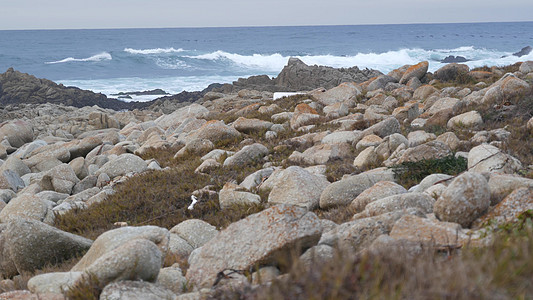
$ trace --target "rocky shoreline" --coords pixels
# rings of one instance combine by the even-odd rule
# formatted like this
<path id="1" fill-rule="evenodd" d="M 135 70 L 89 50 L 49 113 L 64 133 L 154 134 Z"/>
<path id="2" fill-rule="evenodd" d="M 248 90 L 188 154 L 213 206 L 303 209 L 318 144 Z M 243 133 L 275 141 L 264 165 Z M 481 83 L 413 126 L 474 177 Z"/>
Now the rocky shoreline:
<path id="1" fill-rule="evenodd" d="M 236 292 L 258 299 L 274 282 L 291 283 L 290 265 L 308 266 L 332 263 L 339 251 L 349 257 L 397 250 L 414 257 L 427 248 L 437 251 L 490 246 L 494 227 L 517 221 L 520 214 L 533 209 L 533 105 L 533 61 L 507 66 L 471 70 L 465 65 L 453 63 L 429 74 L 427 62 L 404 66 L 385 75 L 373 70 L 344 69 L 310 66 L 292 58 L 278 77 L 256 76 L 226 85 L 214 85 L 203 91 L 166 97 L 147 104 L 118 102 L 102 95 L 63 86 L 9 69 L 0 76 L 0 140 L 0 293 L 0 299 L 52 299 L 98 297 L 102 299 L 214 299 Z M 199 178 L 177 194 L 170 212 L 188 215 L 184 221 L 166 226 L 156 226 L 163 216 L 147 217 L 128 214 L 116 219 L 94 238 L 69 225 L 69 221 L 127 195 L 123 187 L 138 179 L 150 185 L 135 196 L 143 205 L 157 207 L 157 201 L 147 200 L 152 191 L 172 184 L 164 177 L 181 168 L 191 172 L 177 176 Z M 246 213 L 221 227 L 205 220 L 222 217 L 237 207 Z M 38 271 L 73 259 L 75 264 L 55 272 Z M 273 92 L 299 91 L 303 94 L 273 100 Z"/>

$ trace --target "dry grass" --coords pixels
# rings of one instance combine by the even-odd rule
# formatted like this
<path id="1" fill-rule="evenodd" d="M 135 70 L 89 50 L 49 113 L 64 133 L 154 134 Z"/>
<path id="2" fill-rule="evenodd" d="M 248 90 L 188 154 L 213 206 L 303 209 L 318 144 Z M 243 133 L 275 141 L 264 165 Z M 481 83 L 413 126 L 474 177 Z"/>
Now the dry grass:
<path id="1" fill-rule="evenodd" d="M 138 175 L 115 187 L 116 193 L 103 202 L 93 205 L 87 209 L 81 210 L 73 210 L 56 218 L 55 226 L 59 229 L 94 239 L 102 233 L 114 228 L 114 222 L 126 222 L 130 225 L 154 225 L 169 228 L 185 220 L 193 218 L 201 219 L 219 228 L 225 227 L 231 223 L 264 209 L 264 205 L 244 206 L 237 206 L 222 211 L 218 203 L 218 199 L 210 199 L 206 197 L 200 197 L 199 202 L 192 211 L 187 209 L 191 201 L 192 192 L 208 185 L 214 185 L 216 190 L 220 190 L 226 182 L 234 180 L 240 182 L 249 174 L 258 168 L 260 162 L 239 168 L 225 168 L 214 171 L 209 176 L 194 173 L 195 168 L 202 162 L 195 156 L 189 156 L 177 161 L 171 161 L 172 169 L 164 171 L 151 171 Z"/>

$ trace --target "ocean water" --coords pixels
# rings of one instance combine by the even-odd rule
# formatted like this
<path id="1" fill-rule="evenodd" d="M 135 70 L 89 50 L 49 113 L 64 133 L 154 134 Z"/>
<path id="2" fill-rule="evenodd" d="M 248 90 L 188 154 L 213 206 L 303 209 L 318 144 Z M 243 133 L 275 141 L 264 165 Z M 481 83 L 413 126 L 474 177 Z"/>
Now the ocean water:
<path id="1" fill-rule="evenodd" d="M 335 26 L 206 28 L 71 30 L 0 31 L 0 72 L 4 72 L 8 67 L 71 86 L 75 86 L 110 95 L 120 92 L 149 90 L 159 88 L 173 94 L 183 91 L 202 90 L 210 84 L 231 82 L 241 77 L 263 74 L 276 76 L 286 64 L 290 56 L 297 57 L 306 63 L 336 67 L 350 67 L 371 68 L 386 72 L 406 64 L 413 64 L 425 60 L 430 61 L 430 72 L 444 65 L 439 61 L 450 55 L 465 57 L 471 61 L 465 63 L 471 67 L 513 64 L 518 61 L 533 60 L 533 53 L 520 58 L 510 55 L 526 46 L 533 45 L 533 22 L 510 23 L 430 24 L 395 25 Z M 140 96 L 133 99 L 142 101 L 151 100 L 155 96 Z"/>

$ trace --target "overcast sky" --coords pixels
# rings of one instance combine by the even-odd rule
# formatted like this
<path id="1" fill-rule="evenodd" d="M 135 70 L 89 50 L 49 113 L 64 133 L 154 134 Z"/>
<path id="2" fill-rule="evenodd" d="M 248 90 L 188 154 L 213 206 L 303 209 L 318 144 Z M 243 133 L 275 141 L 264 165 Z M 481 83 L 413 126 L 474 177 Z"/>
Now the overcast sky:
<path id="1" fill-rule="evenodd" d="M 396 24 L 409 23 L 487 22 L 516 21 L 533 21 L 533 0 L 338 0 L 201 0 L 31 0 L 2 0 L 0 4 L 0 30 L 13 29 L 111 28 L 178 27 L 246 26 L 318 25 Z"/>

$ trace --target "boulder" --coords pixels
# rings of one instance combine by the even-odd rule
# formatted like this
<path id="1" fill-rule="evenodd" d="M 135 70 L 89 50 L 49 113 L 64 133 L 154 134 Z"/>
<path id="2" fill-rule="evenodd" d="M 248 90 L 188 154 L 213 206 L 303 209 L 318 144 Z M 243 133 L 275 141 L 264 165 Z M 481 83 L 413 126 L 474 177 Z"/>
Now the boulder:
<path id="1" fill-rule="evenodd" d="M 398 80 L 393 77 L 386 75 L 383 75 L 379 76 L 370 83 L 366 88 L 367 91 L 372 91 L 380 89 L 384 89 L 386 85 L 390 82 L 398 82 Z"/>
<path id="2" fill-rule="evenodd" d="M 178 224 L 171 229 L 169 233 L 175 234 L 182 238 L 188 243 L 195 249 L 201 247 L 216 236 L 218 233 L 217 228 L 213 226 L 206 222 L 198 219 L 189 219 Z"/>
<path id="3" fill-rule="evenodd" d="M 352 207 L 355 211 L 360 212 L 364 210 L 367 205 L 375 201 L 389 196 L 406 193 L 408 191 L 403 187 L 393 182 L 389 181 L 379 181 L 371 187 L 365 190 L 361 193 L 350 203 L 350 207 Z"/>
<path id="4" fill-rule="evenodd" d="M 187 279 L 184 277 L 180 268 L 176 263 L 173 266 L 161 269 L 157 279 L 156 284 L 172 291 L 177 295 L 182 294 L 184 290 L 187 285 Z"/>
<path id="5" fill-rule="evenodd" d="M 399 159 L 398 164 L 405 162 L 415 162 L 425 160 L 443 158 L 452 154 L 451 150 L 446 144 L 436 141 L 432 141 L 406 150 Z"/>
<path id="6" fill-rule="evenodd" d="M 264 181 L 271 176 L 274 171 L 274 167 L 270 167 L 268 168 L 262 169 L 255 172 L 247 176 L 239 185 L 247 190 L 251 191 L 254 190 L 263 184 Z"/>
<path id="7" fill-rule="evenodd" d="M 526 178 L 516 175 L 493 173 L 491 173 L 488 181 L 491 197 L 491 205 L 495 205 L 497 204 L 515 190 L 521 188 L 533 188 L 533 179 Z"/>
<path id="8" fill-rule="evenodd" d="M 222 165 L 222 164 L 217 161 L 213 159 L 208 159 L 204 161 L 195 169 L 195 173 L 208 173 L 223 166 Z"/>
<path id="9" fill-rule="evenodd" d="M 321 232 L 321 223 L 317 216 L 304 208 L 286 205 L 278 205 L 231 224 L 201 248 L 189 260 L 189 267 L 186 277 L 189 281 L 199 287 L 211 287 L 215 281 L 218 273 L 227 269 L 246 270 L 253 266 L 271 262 L 274 257 L 283 253 L 295 245 L 305 248 L 314 245 L 319 239 Z"/>
<path id="10" fill-rule="evenodd" d="M 224 167 L 235 167 L 244 166 L 253 163 L 258 160 L 261 159 L 269 153 L 269 150 L 264 145 L 257 143 L 250 145 L 244 147 L 236 153 L 225 160 L 223 164 Z"/>
<path id="11" fill-rule="evenodd" d="M 46 273 L 37 275 L 31 278 L 30 279 L 27 284 L 28 288 L 32 293 L 37 294 L 43 294 L 50 293 L 57 294 L 61 295 L 62 294 L 74 285 L 74 283 L 84 274 L 81 272 L 55 272 L 51 273 Z"/>
<path id="12" fill-rule="evenodd" d="M 350 176 L 349 177 L 338 181 L 331 184 L 325 188 L 320 197 L 320 207 L 323 209 L 350 204 L 358 195 L 378 182 L 382 180 L 388 180 L 387 176 L 383 176 L 384 174 L 377 172 L 367 172 L 356 175 Z M 390 174 L 390 179 L 394 180 L 393 174 Z"/>
<path id="13" fill-rule="evenodd" d="M 392 134 L 401 132 L 400 128 L 400 124 L 398 120 L 394 117 L 390 117 L 370 127 L 363 131 L 363 135 L 366 135 L 373 134 L 383 138 Z"/>
<path id="14" fill-rule="evenodd" d="M 324 176 L 320 176 L 314 175 L 302 168 L 297 166 L 291 166 L 286 169 L 281 171 L 276 177 L 272 177 L 265 181 L 265 186 L 271 186 L 272 188 L 271 192 L 269 193 L 268 202 L 272 204 L 289 204 L 304 207 L 310 210 L 318 208 L 321 194 L 324 189 L 330 184 Z"/>
<path id="15" fill-rule="evenodd" d="M 378 157 L 376 153 L 375 148 L 374 146 L 370 146 L 359 153 L 357 157 L 354 160 L 353 165 L 358 168 L 361 169 L 365 169 L 370 168 L 378 164 Z"/>
<path id="16" fill-rule="evenodd" d="M 60 230 L 36 220 L 19 218 L 13 218 L 8 222 L 6 230 L 2 233 L 5 235 L 5 246 L 10 253 L 10 257 L 19 273 L 26 272 L 32 272 L 41 268 L 49 264 L 55 264 L 74 257 L 87 250 L 93 244 L 91 240 L 69 233 Z"/>
<path id="17" fill-rule="evenodd" d="M 147 300 L 159 300 L 159 299 L 176 300 L 180 298 L 171 290 L 160 285 L 148 282 L 138 281 L 131 281 L 127 280 L 125 281 L 115 282 L 105 286 L 100 295 L 100 299 L 105 300 L 140 299 Z"/>
<path id="18" fill-rule="evenodd" d="M 481 144 L 471 149 L 468 155 L 468 170 L 474 172 L 482 173 L 483 172 L 490 172 L 513 173 L 522 168 L 520 161 L 509 155 L 504 153 L 497 147 L 487 144 Z"/>
<path id="19" fill-rule="evenodd" d="M 14 218 L 22 217 L 35 220 L 49 224 L 52 224 L 54 220 L 54 215 L 52 209 L 52 203 L 43 201 L 37 196 L 30 194 L 21 194 L 11 200 L 0 212 L 0 222 L 4 223 Z"/>
<path id="20" fill-rule="evenodd" d="M 526 74 L 533 72 L 533 61 L 525 61 L 520 65 L 519 70 L 521 73 Z"/>
<path id="21" fill-rule="evenodd" d="M 487 181 L 481 174 L 472 172 L 467 172 L 460 175 L 454 179 L 438 199 L 435 203 L 434 208 L 435 215 L 442 221 L 458 223 L 465 228 L 469 226 L 476 219 L 486 212 L 490 204 L 490 192 Z"/>
<path id="22" fill-rule="evenodd" d="M 147 169 L 147 165 L 145 161 L 139 157 L 133 154 L 127 153 L 118 156 L 117 158 L 110 161 L 104 164 L 101 168 L 96 171 L 95 175 L 98 176 L 103 173 L 107 174 L 110 178 L 114 178 L 118 176 L 123 176 L 131 172 L 135 173 L 139 173 L 143 172 Z"/>
<path id="23" fill-rule="evenodd" d="M 397 221 L 404 216 L 409 215 L 420 215 L 422 214 L 415 209 L 408 210 L 401 210 L 388 213 L 373 217 L 364 218 L 344 223 L 322 234 L 319 245 L 326 245 L 332 247 L 338 247 L 343 251 L 354 252 L 359 251 L 371 245 L 372 242 L 380 235 L 389 233 Z"/>
<path id="24" fill-rule="evenodd" d="M 533 210 L 533 187 L 522 187 L 515 190 L 504 198 L 503 200 L 493 207 L 484 215 L 473 222 L 472 227 L 475 228 L 480 228 L 487 224 L 495 227 L 507 223 L 516 222 L 520 214 L 529 210 Z"/>
<path id="25" fill-rule="evenodd" d="M 16 192 L 21 189 L 25 188 L 25 184 L 24 182 L 17 173 L 11 170 L 7 169 L 8 170 L 0 171 L 0 189 L 11 189 L 11 190 Z"/>
<path id="26" fill-rule="evenodd" d="M 237 130 L 232 127 L 225 125 L 223 121 L 212 120 L 204 124 L 198 129 L 192 132 L 185 137 L 185 142 L 187 143 L 196 139 L 206 139 L 216 144 L 218 142 L 228 140 L 233 140 L 241 137 L 241 134 Z"/>
<path id="27" fill-rule="evenodd" d="M 426 74 L 428 70 L 429 64 L 427 61 L 424 61 L 419 63 L 408 68 L 403 75 L 399 81 L 400 84 L 404 84 L 408 82 L 411 78 L 415 77 L 421 80 Z"/>
<path id="28" fill-rule="evenodd" d="M 0 124 L 0 141 L 6 139 L 12 147 L 18 148 L 22 146 L 26 143 L 32 142 L 34 138 L 34 133 L 33 128 L 31 124 L 23 120 L 15 120 L 6 122 Z"/>
<path id="29" fill-rule="evenodd" d="M 298 163 L 310 165 L 320 165 L 325 164 L 329 162 L 348 157 L 351 155 L 351 147 L 344 143 L 339 144 L 323 144 L 314 146 L 307 149 L 302 153 L 295 151 L 290 155 L 289 160 L 293 162 Z"/>
<path id="30" fill-rule="evenodd" d="M 159 247 L 161 260 L 162 258 L 163 260 L 168 250 L 169 237 L 169 233 L 167 229 L 154 226 L 128 227 L 115 228 L 100 235 L 94 242 L 89 250 L 75 266 L 70 271 L 84 271 L 91 265 L 101 257 L 112 251 L 122 245 L 134 240 L 147 240 L 153 242 Z"/>
<path id="31" fill-rule="evenodd" d="M 265 121 L 258 119 L 248 119 L 243 117 L 239 117 L 238 119 L 233 122 L 233 127 L 240 132 L 249 134 L 254 133 L 264 132 L 268 130 L 272 127 L 273 123 L 271 122 Z"/>
<path id="32" fill-rule="evenodd" d="M 52 190 L 60 193 L 71 194 L 74 186 L 80 181 L 71 166 L 67 164 L 61 164 L 48 171 L 42 178 L 39 184 L 43 190 Z"/>
<path id="33" fill-rule="evenodd" d="M 450 247 L 454 248 L 465 245 L 469 242 L 470 237 L 465 230 L 463 230 L 459 224 L 447 222 L 440 222 L 433 218 L 425 218 L 413 215 L 407 215 L 398 220 L 392 228 L 390 235 L 392 238 L 399 239 L 403 239 L 411 241 L 420 242 L 436 247 Z"/>
<path id="34" fill-rule="evenodd" d="M 430 141 L 436 139 L 436 135 L 432 133 L 427 133 L 426 131 L 422 130 L 416 130 L 418 131 L 413 131 L 409 133 L 407 137 L 408 141 L 408 146 L 412 148 L 421 145 Z"/>
<path id="35" fill-rule="evenodd" d="M 456 116 L 452 118 L 448 121 L 447 126 L 449 129 L 458 128 L 475 129 L 480 127 L 483 123 L 483 121 L 481 115 L 476 111 L 471 111 Z"/>
<path id="36" fill-rule="evenodd" d="M 347 82 L 339 85 L 324 92 L 320 91 L 315 91 L 310 94 L 320 103 L 325 106 L 330 105 L 348 100 L 361 94 L 362 92 L 360 88 L 355 83 Z"/>
<path id="37" fill-rule="evenodd" d="M 166 114 L 161 116 L 155 120 L 155 124 L 160 127 L 164 129 L 172 127 L 176 128 L 188 118 L 194 118 L 199 119 L 206 118 L 209 114 L 209 110 L 203 106 L 198 104 L 192 104 L 181 108 L 169 114 Z"/>
<path id="38" fill-rule="evenodd" d="M 261 196 L 248 192 L 244 191 L 243 192 L 244 188 L 229 182 L 224 185 L 223 189 L 219 193 L 219 203 L 221 209 L 226 209 L 236 205 L 248 205 L 259 204 L 261 201 Z"/>
<path id="39" fill-rule="evenodd" d="M 20 177 L 31 172 L 31 170 L 17 157 L 13 155 L 11 155 L 8 159 L 4 161 L 0 168 L 0 172 L 7 170 L 10 170 L 14 172 Z"/>
<path id="40" fill-rule="evenodd" d="M 413 99 L 420 100 L 425 100 L 435 93 L 438 93 L 438 90 L 434 87 L 431 85 L 422 85 L 414 91 L 413 95 Z"/>
<path id="41" fill-rule="evenodd" d="M 138 239 L 130 240 L 110 251 L 105 253 L 97 259 L 84 270 L 84 274 L 90 274 L 96 278 L 100 284 L 105 285 L 112 282 L 127 280 L 138 280 L 154 282 L 156 280 L 163 261 L 163 255 L 157 245 L 149 240 L 140 238 Z M 88 279 L 86 275 L 78 279 L 77 284 L 81 283 Z"/>
<path id="42" fill-rule="evenodd" d="M 406 209 L 411 208 L 416 208 L 421 212 L 425 214 L 433 212 L 433 207 L 435 200 L 430 196 L 424 193 L 402 193 L 400 194 L 393 195 L 376 200 L 368 204 L 364 209 L 363 214 L 370 216 L 375 216 L 394 211 Z"/>
<path id="43" fill-rule="evenodd" d="M 469 72 L 469 67 L 464 64 L 450 63 L 446 65 L 435 71 L 434 76 L 437 79 L 444 82 L 448 81 L 452 81 L 456 80 L 458 75 L 465 74 Z"/>
<path id="44" fill-rule="evenodd" d="M 358 136 L 355 132 L 351 131 L 336 131 L 327 135 L 322 139 L 321 143 L 324 144 L 335 144 L 346 143 L 351 144 L 356 140 Z"/>

